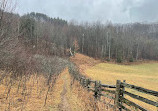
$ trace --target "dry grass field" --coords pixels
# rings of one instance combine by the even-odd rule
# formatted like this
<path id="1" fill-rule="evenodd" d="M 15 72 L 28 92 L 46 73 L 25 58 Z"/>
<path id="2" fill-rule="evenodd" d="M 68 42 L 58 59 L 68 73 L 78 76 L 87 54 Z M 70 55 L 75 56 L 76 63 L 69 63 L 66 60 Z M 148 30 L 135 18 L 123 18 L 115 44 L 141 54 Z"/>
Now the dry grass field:
<path id="1" fill-rule="evenodd" d="M 90 110 L 91 111 L 95 110 L 100 111 L 104 111 L 105 109 L 110 110 L 104 104 L 94 101 L 93 94 L 92 92 L 89 92 L 85 89 L 76 81 L 73 82 L 73 78 L 69 75 L 68 69 L 65 69 L 60 75 L 56 77 L 56 81 L 54 84 L 52 81 L 51 86 L 52 86 L 49 91 L 47 97 L 46 105 L 44 105 L 46 96 L 48 90 L 47 79 L 42 75 L 33 74 L 33 75 L 25 80 L 27 78 L 23 77 L 20 81 L 20 79 L 14 80 L 12 84 L 9 83 L 10 79 L 9 74 L 6 78 L 1 81 L 0 88 L 0 111 L 10 110 L 11 111 L 18 111 L 22 110 L 27 111 L 86 111 Z M 81 72 L 91 79 L 96 80 L 100 80 L 104 84 L 108 84 L 115 85 L 117 80 L 126 80 L 127 83 L 132 84 L 143 87 L 149 89 L 158 91 L 158 63 L 147 63 L 135 65 L 121 65 L 109 63 L 100 63 L 102 62 L 81 54 L 77 54 L 76 56 L 71 58 L 74 63 L 79 66 Z M 156 111 L 156 108 L 126 96 L 125 97 L 151 111 Z M 125 89 L 131 92 L 153 100 L 158 102 L 158 98 L 137 92 L 133 90 Z M 0 73 L 2 74 L 5 72 L 1 71 Z"/>
<path id="2" fill-rule="evenodd" d="M 68 69 L 65 69 L 57 78 L 55 84 L 51 83 L 51 87 L 48 93 L 48 96 L 47 93 L 48 89 L 48 85 L 46 85 L 47 81 L 43 75 L 35 75 L 37 74 L 32 75 L 29 79 L 27 79 L 25 86 L 24 83 L 24 77 L 20 82 L 19 80 L 15 81 L 14 82 L 11 87 L 11 89 L 9 84 L 10 78 L 9 76 L 4 79 L 1 81 L 0 88 L 0 111 L 86 111 L 90 110 L 93 111 L 95 107 L 94 99 L 91 93 L 88 93 L 86 89 L 85 89 L 76 81 L 75 80 L 73 84 L 72 81 L 73 80 L 68 71 Z M 47 99 L 46 104 L 45 103 L 46 96 L 47 94 Z M 8 92 L 8 96 L 7 98 L 7 94 Z M 3 73 L 3 71 L 0 72 Z M 19 88 L 17 87 L 20 86 Z"/>
<path id="3" fill-rule="evenodd" d="M 47 94 L 48 87 L 46 84 L 47 80 L 42 76 L 38 76 L 35 74 L 36 75 L 32 75 L 25 83 L 25 78 L 22 78 L 22 80 L 14 80 L 13 84 L 11 86 L 8 82 L 10 78 L 9 77 L 4 79 L 5 80 L 1 81 L 0 88 L 0 111 L 22 111 L 20 110 L 27 111 L 38 111 L 49 110 L 51 105 L 52 106 L 55 107 L 55 106 L 58 102 L 59 101 L 54 99 L 53 90 L 56 90 L 53 88 L 51 88 L 51 90 L 48 94 L 49 97 L 47 99 L 47 104 L 44 106 L 46 94 Z M 57 92 L 58 93 L 60 90 Z M 8 93 L 8 98 L 7 96 Z"/>
<path id="4" fill-rule="evenodd" d="M 86 75 L 94 80 L 99 80 L 104 84 L 109 84 L 114 85 L 116 84 L 116 80 L 122 80 L 120 81 L 126 80 L 127 83 L 143 87 L 144 88 L 150 89 L 153 90 L 158 91 L 158 63 L 148 63 L 136 65 L 122 65 L 106 63 L 100 63 L 86 70 L 85 73 Z M 153 107 L 147 104 L 141 102 L 137 100 L 131 98 L 127 96 L 125 97 L 128 98 L 134 102 L 152 111 L 156 111 L 157 110 L 156 107 Z M 128 89 L 125 90 L 127 90 L 138 95 L 140 95 L 146 98 L 148 98 L 155 101 L 158 101 L 158 98 L 141 93 L 139 93 L 136 91 Z"/>
<path id="5" fill-rule="evenodd" d="M 81 54 L 76 54 L 78 55 L 70 59 L 72 61 L 77 65 L 78 65 L 81 70 L 85 75 L 93 80 L 97 80 L 104 84 L 114 85 L 116 84 L 116 80 L 122 80 L 120 81 L 126 80 L 127 83 L 139 86 L 145 88 L 153 90 L 158 91 L 158 63 L 156 62 L 151 61 L 143 62 L 139 62 L 126 65 L 122 65 L 113 63 L 102 63 L 99 61 L 89 57 Z M 156 107 L 154 107 L 152 106 L 139 101 L 131 98 L 127 96 L 124 97 L 131 99 L 130 100 L 142 106 L 151 111 L 157 111 Z M 158 98 L 134 91 L 135 90 L 125 89 L 133 93 L 155 101 L 158 101 Z"/>
<path id="6" fill-rule="evenodd" d="M 91 78 L 95 80 L 100 80 L 102 83 L 107 84 L 115 84 L 116 82 L 116 80 L 126 80 L 127 83 L 133 84 L 146 88 L 158 91 L 158 63 L 152 63 L 148 64 L 148 63 L 136 65 L 122 65 L 114 64 L 104 63 L 100 63 L 90 68 L 85 71 L 87 76 L 88 75 Z"/>

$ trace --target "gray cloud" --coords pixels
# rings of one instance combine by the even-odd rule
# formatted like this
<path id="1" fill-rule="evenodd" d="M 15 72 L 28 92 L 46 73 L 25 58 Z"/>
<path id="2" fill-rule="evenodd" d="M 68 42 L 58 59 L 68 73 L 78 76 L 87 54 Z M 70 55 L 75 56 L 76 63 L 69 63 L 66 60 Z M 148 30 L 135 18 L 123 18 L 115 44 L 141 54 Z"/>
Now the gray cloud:
<path id="1" fill-rule="evenodd" d="M 153 22 L 158 21 L 158 0 L 17 0 L 18 2 L 18 8 L 17 12 L 21 14 L 21 15 L 25 13 L 34 11 L 35 12 L 39 12 L 44 13 L 52 17 L 60 17 L 67 20 L 75 20 L 80 22 L 85 21 L 91 21 L 89 22 L 100 21 L 105 22 L 109 20 L 116 23 L 138 22 L 148 21 L 149 22 Z"/>
<path id="2" fill-rule="evenodd" d="M 131 8 L 130 10 L 130 14 L 133 20 L 136 21 L 140 21 L 138 20 L 145 21 L 158 21 L 158 10 L 157 12 L 158 8 L 158 0 L 145 0 L 140 6 L 136 6 Z"/>

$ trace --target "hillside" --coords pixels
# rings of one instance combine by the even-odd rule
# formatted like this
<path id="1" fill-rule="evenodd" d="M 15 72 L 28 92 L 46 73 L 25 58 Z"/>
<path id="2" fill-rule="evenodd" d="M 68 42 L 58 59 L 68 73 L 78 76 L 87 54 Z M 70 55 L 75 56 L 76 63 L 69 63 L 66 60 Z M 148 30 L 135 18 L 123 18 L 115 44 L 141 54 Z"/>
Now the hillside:
<path id="1" fill-rule="evenodd" d="M 79 68 L 81 72 L 83 72 L 87 69 L 101 62 L 100 60 L 95 60 L 94 58 L 78 53 L 76 53 L 74 57 L 73 55 L 70 59 L 70 61 L 76 64 Z"/>
<path id="2" fill-rule="evenodd" d="M 78 66 L 82 68 L 82 71 L 85 76 L 92 79 L 93 80 L 102 81 L 100 82 L 104 84 L 108 84 L 112 85 L 116 84 L 116 80 L 122 80 L 120 81 L 126 80 L 127 83 L 131 84 L 152 90 L 157 91 L 158 91 L 158 86 L 157 88 L 158 80 L 158 63 L 153 61 L 138 62 L 126 65 L 122 65 L 113 63 L 102 63 L 94 59 L 81 54 L 76 54 L 78 55 L 73 58 L 70 59 Z M 156 111 L 155 107 L 139 101 L 128 96 L 125 97 L 127 98 L 141 106 L 145 107 L 147 109 L 152 111 Z M 145 98 L 152 99 L 150 100 L 157 101 L 158 99 L 158 98 L 153 96 L 138 92 L 135 91 L 127 88 L 126 90 L 131 92 L 137 95 L 139 95 Z M 82 60 L 84 61 L 80 61 L 80 58 L 84 59 Z"/>
<path id="3" fill-rule="evenodd" d="M 77 53 L 73 58 L 72 56 L 70 60 L 76 64 L 85 75 L 93 79 L 94 80 L 102 80 L 100 81 L 106 84 L 115 84 L 116 80 L 127 80 L 125 81 L 132 83 L 130 84 L 135 84 L 140 86 L 155 90 L 155 86 L 157 91 L 158 90 L 156 86 L 157 86 L 158 82 L 158 63 L 153 61 L 136 62 L 126 65 L 121 65 L 113 63 L 103 63 L 100 61 L 82 54 Z M 136 79 L 133 79 L 134 78 Z"/>

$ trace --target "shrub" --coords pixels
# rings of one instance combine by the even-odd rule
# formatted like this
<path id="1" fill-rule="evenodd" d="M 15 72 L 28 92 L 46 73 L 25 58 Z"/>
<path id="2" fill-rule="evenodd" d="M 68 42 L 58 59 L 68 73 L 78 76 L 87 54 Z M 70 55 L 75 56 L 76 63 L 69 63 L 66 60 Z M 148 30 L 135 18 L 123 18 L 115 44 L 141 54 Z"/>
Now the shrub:
<path id="1" fill-rule="evenodd" d="M 129 62 L 134 62 L 134 59 L 131 57 L 129 60 Z"/>
<path id="2" fill-rule="evenodd" d="M 123 61 L 124 60 L 120 57 L 117 58 L 117 63 L 122 63 Z"/>
<path id="3" fill-rule="evenodd" d="M 108 62 L 112 61 L 110 59 L 106 59 L 107 63 Z"/>

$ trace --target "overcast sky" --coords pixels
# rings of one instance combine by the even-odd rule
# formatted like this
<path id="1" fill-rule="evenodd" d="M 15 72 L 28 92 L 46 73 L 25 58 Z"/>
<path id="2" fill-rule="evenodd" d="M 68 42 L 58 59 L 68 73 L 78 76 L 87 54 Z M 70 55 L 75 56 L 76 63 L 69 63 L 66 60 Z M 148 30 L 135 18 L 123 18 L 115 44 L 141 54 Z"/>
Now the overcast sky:
<path id="1" fill-rule="evenodd" d="M 16 0 L 17 2 L 17 7 L 16 12 L 20 13 L 20 15 L 24 14 L 28 12 L 38 12 L 46 14 L 51 17 L 59 17 L 69 21 L 74 20 L 80 22 L 84 22 L 88 21 L 91 22 L 100 21 L 104 23 L 107 21 L 111 21 L 114 23 L 119 23 L 138 22 L 158 22 L 158 0 Z"/>

